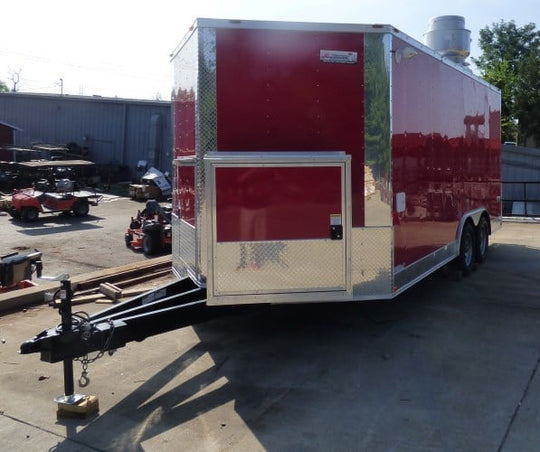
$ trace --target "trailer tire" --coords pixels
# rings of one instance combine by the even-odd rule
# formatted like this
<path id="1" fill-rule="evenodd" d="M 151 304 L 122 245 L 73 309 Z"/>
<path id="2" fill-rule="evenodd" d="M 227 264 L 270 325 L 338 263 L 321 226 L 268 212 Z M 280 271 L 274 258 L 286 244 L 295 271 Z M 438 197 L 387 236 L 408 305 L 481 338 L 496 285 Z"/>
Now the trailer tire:
<path id="1" fill-rule="evenodd" d="M 23 221 L 28 222 L 34 222 L 38 219 L 39 215 L 39 210 L 34 207 L 24 207 L 21 213 L 21 217 Z"/>
<path id="2" fill-rule="evenodd" d="M 89 206 L 88 202 L 84 201 L 78 201 L 73 207 L 72 211 L 76 216 L 81 217 L 88 215 L 89 211 Z"/>
<path id="3" fill-rule="evenodd" d="M 142 248 L 143 252 L 146 256 L 150 256 L 156 254 L 159 250 L 160 246 L 159 245 L 159 235 L 155 233 L 144 233 L 142 241 Z"/>
<path id="4" fill-rule="evenodd" d="M 473 271 L 476 261 L 476 236 L 474 227 L 469 221 L 464 225 L 461 237 L 459 254 L 456 260 L 457 269 L 460 270 L 463 276 L 467 276 Z"/>
<path id="5" fill-rule="evenodd" d="M 476 262 L 481 263 L 485 261 L 488 253 L 489 245 L 489 224 L 485 217 L 482 217 L 476 227 L 476 235 L 475 239 L 476 251 Z"/>

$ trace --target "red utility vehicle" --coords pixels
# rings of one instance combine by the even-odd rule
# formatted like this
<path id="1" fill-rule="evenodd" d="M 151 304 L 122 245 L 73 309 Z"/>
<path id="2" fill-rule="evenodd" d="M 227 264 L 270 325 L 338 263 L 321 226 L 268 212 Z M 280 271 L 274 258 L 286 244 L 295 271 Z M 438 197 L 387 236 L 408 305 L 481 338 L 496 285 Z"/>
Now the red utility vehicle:
<path id="1" fill-rule="evenodd" d="M 77 216 L 86 216 L 89 211 L 89 206 L 97 206 L 103 196 L 87 191 L 70 191 L 48 192 L 40 191 L 33 188 L 15 190 L 12 196 L 12 205 L 10 211 L 11 216 L 16 219 L 21 219 L 27 222 L 33 222 L 37 220 L 40 213 L 72 213 Z"/>

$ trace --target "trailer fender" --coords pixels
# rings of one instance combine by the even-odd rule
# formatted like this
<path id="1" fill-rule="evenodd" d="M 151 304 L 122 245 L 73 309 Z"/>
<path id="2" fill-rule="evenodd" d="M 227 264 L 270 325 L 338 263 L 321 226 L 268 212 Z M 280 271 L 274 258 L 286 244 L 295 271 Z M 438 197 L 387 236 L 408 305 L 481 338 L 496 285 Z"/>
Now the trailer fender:
<path id="1" fill-rule="evenodd" d="M 488 224 L 490 232 L 491 234 L 491 229 L 489 219 L 489 215 L 486 209 L 482 208 L 467 212 L 462 216 L 456 232 L 456 238 L 459 242 L 461 239 L 464 227 L 467 222 L 470 222 L 476 228 L 479 224 L 481 219 L 485 218 Z"/>

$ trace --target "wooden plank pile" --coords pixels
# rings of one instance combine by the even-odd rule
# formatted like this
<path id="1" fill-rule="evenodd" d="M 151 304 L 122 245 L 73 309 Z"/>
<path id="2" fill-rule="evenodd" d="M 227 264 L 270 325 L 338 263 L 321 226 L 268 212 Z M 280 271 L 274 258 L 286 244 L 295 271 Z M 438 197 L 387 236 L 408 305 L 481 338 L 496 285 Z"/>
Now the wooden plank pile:
<path id="1" fill-rule="evenodd" d="M 72 304 L 78 304 L 91 302 L 112 303 L 143 293 L 153 288 L 152 280 L 160 280 L 169 277 L 173 278 L 171 256 L 168 255 L 135 263 L 76 276 L 71 279 L 73 293 Z M 59 282 L 38 282 L 39 286 L 8 292 L 0 295 L 0 314 L 45 303 L 45 294 L 58 290 Z"/>

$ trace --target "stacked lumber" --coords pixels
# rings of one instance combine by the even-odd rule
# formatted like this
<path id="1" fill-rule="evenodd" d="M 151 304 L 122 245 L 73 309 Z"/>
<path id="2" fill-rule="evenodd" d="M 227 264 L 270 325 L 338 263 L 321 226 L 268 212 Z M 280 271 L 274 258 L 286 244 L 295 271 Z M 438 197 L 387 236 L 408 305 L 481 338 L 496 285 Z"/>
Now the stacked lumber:
<path id="1" fill-rule="evenodd" d="M 89 273 L 71 278 L 73 294 L 73 303 L 78 304 L 90 302 L 100 302 L 113 303 L 145 292 L 153 288 L 149 285 L 144 288 L 143 283 L 148 283 L 153 280 L 166 277 L 171 275 L 171 256 L 169 255 L 122 266 Z M 3 313 L 44 303 L 45 293 L 56 291 L 59 287 L 59 282 L 45 282 L 35 287 L 13 291 L 0 295 L 0 314 Z M 137 288 L 127 289 L 136 285 Z"/>

